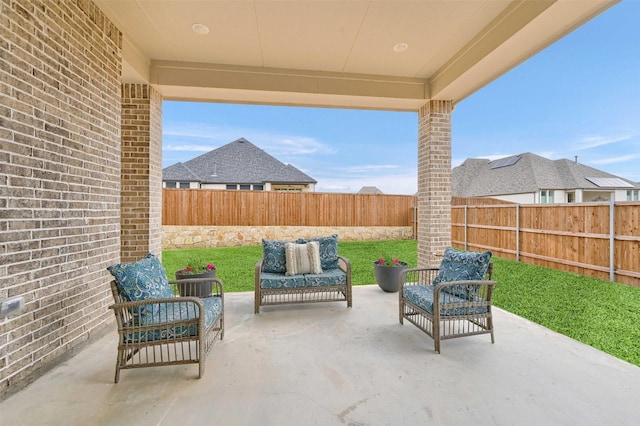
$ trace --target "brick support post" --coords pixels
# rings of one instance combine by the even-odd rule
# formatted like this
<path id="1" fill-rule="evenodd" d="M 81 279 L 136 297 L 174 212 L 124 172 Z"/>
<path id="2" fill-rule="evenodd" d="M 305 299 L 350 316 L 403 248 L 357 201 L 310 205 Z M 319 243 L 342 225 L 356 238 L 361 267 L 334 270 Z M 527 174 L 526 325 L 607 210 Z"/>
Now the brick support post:
<path id="1" fill-rule="evenodd" d="M 419 112 L 418 151 L 418 266 L 437 266 L 440 262 L 440 258 L 435 257 L 433 253 L 442 254 L 444 250 L 451 242 L 451 115 L 453 108 L 451 101 L 431 100 L 420 108 Z"/>
<path id="2" fill-rule="evenodd" d="M 162 248 L 162 125 L 162 96 L 150 86 L 143 84 L 122 84 L 122 161 L 121 218 L 121 262 L 133 262 L 150 252 L 160 256 Z"/>

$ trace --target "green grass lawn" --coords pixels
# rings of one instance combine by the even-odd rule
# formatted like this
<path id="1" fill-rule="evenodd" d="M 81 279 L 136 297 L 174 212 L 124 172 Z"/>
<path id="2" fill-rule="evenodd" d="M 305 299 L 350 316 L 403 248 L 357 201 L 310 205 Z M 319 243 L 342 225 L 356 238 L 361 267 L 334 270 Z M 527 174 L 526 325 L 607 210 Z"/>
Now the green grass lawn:
<path id="1" fill-rule="evenodd" d="M 498 283 L 494 295 L 494 305 L 634 364 L 640 367 L 640 288 L 625 285 L 494 257 L 494 278 Z M 163 250 L 163 265 L 172 279 L 175 271 L 182 269 L 190 256 L 199 256 L 217 266 L 217 275 L 225 284 L 225 292 L 253 291 L 255 265 L 262 256 L 262 246 L 172 250 Z M 352 266 L 353 285 L 374 284 L 373 262 L 381 257 L 396 257 L 414 267 L 417 263 L 417 242 L 413 240 L 391 241 L 339 242 L 339 254 L 349 259 Z"/>

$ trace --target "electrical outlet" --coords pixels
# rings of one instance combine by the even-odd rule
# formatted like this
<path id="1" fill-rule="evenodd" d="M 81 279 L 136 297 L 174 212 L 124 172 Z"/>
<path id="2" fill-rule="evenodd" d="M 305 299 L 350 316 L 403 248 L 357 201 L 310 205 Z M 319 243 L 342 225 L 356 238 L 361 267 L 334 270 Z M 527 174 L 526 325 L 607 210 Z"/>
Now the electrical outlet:
<path id="1" fill-rule="evenodd" d="M 0 305 L 0 318 L 5 318 L 12 315 L 16 315 L 23 311 L 24 307 L 24 297 L 19 296 L 8 299 L 4 300 Z"/>

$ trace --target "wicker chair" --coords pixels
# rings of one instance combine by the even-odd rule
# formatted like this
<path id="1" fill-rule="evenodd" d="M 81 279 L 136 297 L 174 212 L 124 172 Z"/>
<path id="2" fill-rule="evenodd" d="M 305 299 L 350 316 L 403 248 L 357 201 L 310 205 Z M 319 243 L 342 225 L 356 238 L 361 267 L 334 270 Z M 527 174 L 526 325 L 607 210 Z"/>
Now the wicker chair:
<path id="1" fill-rule="evenodd" d="M 493 263 L 488 263 L 485 267 L 484 279 L 445 281 L 438 282 L 440 268 L 416 268 L 407 270 L 403 272 L 399 294 L 399 320 L 402 325 L 404 318 L 415 325 L 434 340 L 434 348 L 436 353 L 440 353 L 440 340 L 483 334 L 490 334 L 492 343 L 494 343 L 494 327 L 492 315 L 492 298 L 493 288 L 497 283 L 491 280 L 493 272 Z"/>
<path id="2" fill-rule="evenodd" d="M 119 383 L 120 369 L 125 369 L 195 363 L 199 364 L 199 379 L 204 375 L 206 357 L 216 340 L 224 338 L 224 288 L 221 280 L 213 278 L 183 279 L 179 281 L 181 285 L 199 286 L 203 284 L 212 286 L 211 294 L 206 297 L 175 297 L 169 284 L 176 284 L 176 281 L 167 282 L 165 273 L 161 287 L 165 287 L 160 294 L 147 291 L 144 287 L 145 274 L 137 274 L 138 283 L 135 288 L 137 295 L 144 295 L 137 300 L 131 300 L 131 293 L 127 293 L 115 280 L 111 282 L 111 289 L 115 303 L 109 307 L 115 314 L 118 331 L 118 343 L 115 375 L 114 382 Z"/>

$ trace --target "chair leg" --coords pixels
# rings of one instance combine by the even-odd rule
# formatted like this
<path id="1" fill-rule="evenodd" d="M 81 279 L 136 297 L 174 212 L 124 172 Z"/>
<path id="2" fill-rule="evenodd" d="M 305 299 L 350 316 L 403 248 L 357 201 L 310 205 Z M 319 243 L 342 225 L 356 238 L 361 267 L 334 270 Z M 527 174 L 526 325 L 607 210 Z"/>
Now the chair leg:
<path id="1" fill-rule="evenodd" d="M 437 317 L 433 319 L 432 332 L 433 330 L 434 348 L 435 352 L 439 354 L 440 352 L 440 321 L 439 317 L 435 316 Z"/>
<path id="2" fill-rule="evenodd" d="M 492 344 L 495 343 L 494 334 L 493 323 L 492 316 L 489 316 L 487 320 L 487 325 L 490 330 L 491 330 L 490 337 L 491 335 L 491 342 Z"/>
<path id="3" fill-rule="evenodd" d="M 117 360 L 116 365 L 115 372 L 114 383 L 118 383 L 119 382 L 120 372 L 119 366 Z"/>
<path id="4" fill-rule="evenodd" d="M 205 368 L 206 356 L 205 358 L 201 358 L 199 361 L 199 379 L 203 377 L 205 372 Z"/>
<path id="5" fill-rule="evenodd" d="M 220 316 L 220 321 L 219 325 L 220 329 L 220 340 L 223 340 L 224 336 L 224 313 L 221 313 Z"/>

